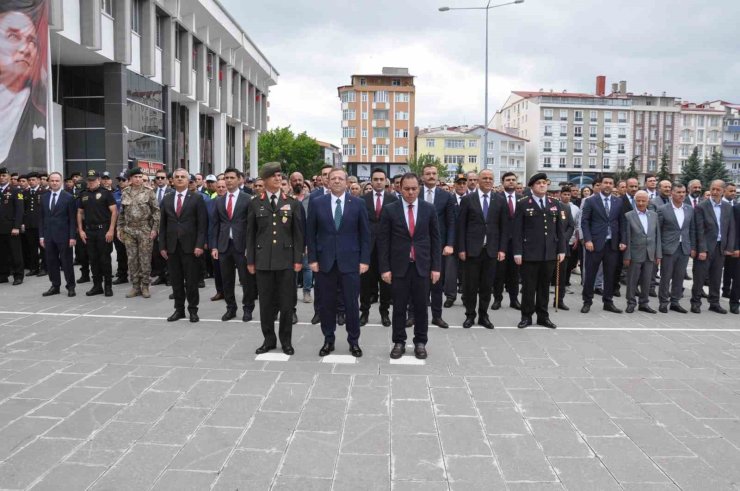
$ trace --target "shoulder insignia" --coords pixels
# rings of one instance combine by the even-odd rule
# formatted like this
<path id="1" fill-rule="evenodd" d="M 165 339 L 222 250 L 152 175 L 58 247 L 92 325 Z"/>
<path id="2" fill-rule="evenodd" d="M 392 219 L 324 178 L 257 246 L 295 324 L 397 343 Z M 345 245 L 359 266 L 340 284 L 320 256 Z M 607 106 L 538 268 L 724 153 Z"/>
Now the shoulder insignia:
<path id="1" fill-rule="evenodd" d="M 18 193 L 17 196 L 18 199 L 23 200 L 24 198 L 24 197 L 23 193 Z"/>

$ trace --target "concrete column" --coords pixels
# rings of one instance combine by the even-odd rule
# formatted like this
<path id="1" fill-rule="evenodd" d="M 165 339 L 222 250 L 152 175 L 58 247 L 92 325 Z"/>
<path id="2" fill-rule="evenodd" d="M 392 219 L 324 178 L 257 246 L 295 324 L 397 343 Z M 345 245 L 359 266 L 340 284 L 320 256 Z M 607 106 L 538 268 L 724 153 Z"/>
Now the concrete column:
<path id="1" fill-rule="evenodd" d="M 220 108 L 221 112 L 231 116 L 233 113 L 232 106 L 233 69 L 231 65 L 222 65 L 224 74 L 221 83 L 221 95 Z"/>
<path id="2" fill-rule="evenodd" d="M 213 62 L 212 70 L 213 78 L 208 81 L 208 106 L 220 112 L 219 95 L 220 97 L 219 79 L 220 69 L 221 67 L 220 60 L 217 55 L 213 54 L 212 56 Z"/>
<path id="3" fill-rule="evenodd" d="M 80 0 L 80 20 L 81 44 L 84 46 L 94 50 L 99 50 L 102 48 L 101 29 L 101 2 L 98 0 Z"/>
<path id="4" fill-rule="evenodd" d="M 195 96 L 196 100 L 203 102 L 208 100 L 207 58 L 207 48 L 205 44 L 201 43 L 197 45 L 196 62 L 195 71 L 196 69 L 196 79 Z"/>
<path id="5" fill-rule="evenodd" d="M 127 87 L 127 71 L 124 65 L 117 63 L 104 63 L 103 69 L 104 103 L 105 141 L 105 150 L 106 168 L 112 175 L 116 175 L 128 167 L 128 135 L 124 126 L 128 112 L 126 99 Z"/>
<path id="6" fill-rule="evenodd" d="M 216 175 L 224 171 L 226 167 L 226 115 L 222 113 L 215 113 L 214 117 L 213 154 L 214 165 L 213 170 Z"/>
<path id="7" fill-rule="evenodd" d="M 259 131 L 263 131 L 262 122 L 263 118 L 262 117 L 263 101 L 264 95 L 261 91 L 257 90 L 255 100 L 255 120 L 254 127 Z"/>
<path id="8" fill-rule="evenodd" d="M 256 90 L 254 86 L 250 82 L 249 84 L 247 100 L 248 98 L 248 107 L 247 111 L 248 113 L 248 117 L 247 121 L 250 127 L 255 129 L 256 125 L 255 117 L 256 97 Z"/>
<path id="9" fill-rule="evenodd" d="M 234 163 L 228 163 L 229 165 L 233 165 L 234 167 L 243 171 L 245 168 L 245 163 L 244 161 L 245 151 L 244 134 L 245 128 L 243 124 L 237 124 L 235 129 L 234 158 Z"/>
<path id="10" fill-rule="evenodd" d="M 132 0 L 116 0 L 113 4 L 114 12 L 114 58 L 116 62 L 127 65 L 131 64 L 131 20 Z"/>
<path id="11" fill-rule="evenodd" d="M 249 176 L 255 178 L 258 176 L 258 133 L 255 129 L 250 132 L 250 161 Z"/>
<path id="12" fill-rule="evenodd" d="M 266 131 L 268 123 L 268 115 L 267 111 L 268 105 L 267 93 L 263 93 L 261 100 L 262 103 L 261 108 L 261 131 Z"/>
<path id="13" fill-rule="evenodd" d="M 183 30 L 179 34 L 181 37 L 181 56 L 180 83 L 179 85 L 180 93 L 184 95 L 189 95 L 195 98 L 195 87 L 192 86 L 192 78 L 191 80 L 193 65 L 192 53 L 193 47 L 193 36 L 189 31 Z"/>
<path id="14" fill-rule="evenodd" d="M 188 110 L 188 149 L 189 171 L 194 174 L 200 171 L 200 130 L 199 126 L 200 122 L 199 106 L 199 102 L 190 102 L 185 104 Z"/>
<path id="15" fill-rule="evenodd" d="M 157 26 L 156 27 L 157 19 L 154 0 L 141 0 L 141 41 L 140 45 L 141 51 L 140 58 L 141 64 L 140 68 L 141 74 L 147 77 L 151 77 L 155 75 L 156 32 Z"/>
<path id="16" fill-rule="evenodd" d="M 175 21 L 170 17 L 166 16 L 161 19 L 162 25 L 163 44 L 162 49 L 163 54 L 162 65 L 162 79 L 163 85 L 170 86 L 176 85 L 176 81 L 174 80 L 175 66 L 175 34 L 176 36 Z"/>
<path id="17" fill-rule="evenodd" d="M 241 108 L 240 113 L 241 117 L 240 118 L 245 125 L 249 125 L 248 116 L 248 109 L 249 105 L 248 100 L 248 89 L 249 85 L 247 80 L 241 77 L 240 100 Z"/>
<path id="18" fill-rule="evenodd" d="M 242 116 L 241 108 L 242 108 L 241 100 L 242 89 L 241 85 L 242 79 L 239 74 L 232 71 L 233 84 L 232 91 L 231 111 L 233 118 L 243 121 Z"/>
<path id="19" fill-rule="evenodd" d="M 172 153 L 173 137 L 172 118 L 171 95 L 171 88 L 166 85 L 162 87 L 162 106 L 165 112 L 163 119 L 163 127 L 165 140 L 164 144 L 163 161 L 168 171 L 173 171 L 173 160 Z"/>
<path id="20" fill-rule="evenodd" d="M 48 24 L 50 29 L 54 31 L 60 31 L 64 29 L 63 14 L 62 0 L 49 0 L 49 13 Z"/>

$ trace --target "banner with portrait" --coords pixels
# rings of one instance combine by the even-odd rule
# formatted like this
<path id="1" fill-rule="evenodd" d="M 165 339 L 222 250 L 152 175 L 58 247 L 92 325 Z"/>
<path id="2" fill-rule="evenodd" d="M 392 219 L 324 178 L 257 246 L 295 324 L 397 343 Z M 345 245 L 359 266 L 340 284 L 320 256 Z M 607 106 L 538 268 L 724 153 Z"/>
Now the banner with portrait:
<path id="1" fill-rule="evenodd" d="M 47 169 L 47 89 L 49 81 L 48 64 L 48 0 L 0 0 L 0 167 L 6 167 L 12 172 L 42 171 Z"/>

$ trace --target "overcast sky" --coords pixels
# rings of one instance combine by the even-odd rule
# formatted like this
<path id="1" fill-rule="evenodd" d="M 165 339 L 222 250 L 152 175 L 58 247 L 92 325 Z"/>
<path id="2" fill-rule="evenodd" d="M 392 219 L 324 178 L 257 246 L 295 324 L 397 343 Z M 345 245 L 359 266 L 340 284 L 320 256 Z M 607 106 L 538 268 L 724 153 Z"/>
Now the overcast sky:
<path id="1" fill-rule="evenodd" d="M 407 67 L 416 78 L 417 103 L 416 123 L 418 127 L 483 123 L 485 22 L 484 11 L 437 11 L 440 6 L 460 7 L 484 5 L 486 0 L 220 0 L 281 74 L 277 85 L 271 88 L 270 128 L 290 125 L 292 129 L 338 145 L 341 140 L 341 110 L 336 88 L 349 83 L 353 73 L 379 73 L 383 66 Z M 571 92 L 594 92 L 596 75 L 606 75 L 608 89 L 613 81 L 628 80 L 628 91 L 670 94 L 693 102 L 720 99 L 740 102 L 740 0 L 527 0 L 523 3 L 490 10 L 489 71 L 489 112 L 491 117 L 513 90 L 567 90 Z"/>

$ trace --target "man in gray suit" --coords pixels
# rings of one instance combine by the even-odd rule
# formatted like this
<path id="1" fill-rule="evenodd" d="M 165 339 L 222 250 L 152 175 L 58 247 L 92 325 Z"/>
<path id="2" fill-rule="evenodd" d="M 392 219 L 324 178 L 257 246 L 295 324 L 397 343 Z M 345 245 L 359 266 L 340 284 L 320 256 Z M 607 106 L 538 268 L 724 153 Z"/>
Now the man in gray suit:
<path id="1" fill-rule="evenodd" d="M 696 257 L 696 235 L 694 210 L 690 204 L 686 203 L 686 189 L 684 185 L 678 182 L 673 184 L 671 195 L 671 201 L 667 204 L 657 208 L 662 242 L 662 249 L 661 274 L 659 290 L 659 312 L 667 313 L 670 305 L 670 310 L 686 314 L 687 310 L 682 307 L 679 302 L 683 294 L 683 282 L 689 257 Z"/>
<path id="2" fill-rule="evenodd" d="M 653 314 L 657 312 L 649 306 L 649 287 L 655 264 L 659 265 L 662 256 L 660 227 L 658 225 L 658 214 L 648 208 L 649 197 L 647 191 L 639 191 L 635 196 L 636 209 L 629 212 L 625 215 L 621 237 L 622 242 L 626 247 L 623 254 L 623 263 L 628 267 L 627 274 L 627 304 L 626 313 L 633 313 L 636 305 L 635 296 L 638 282 L 640 286 L 639 311 Z"/>
<path id="3" fill-rule="evenodd" d="M 691 312 L 696 313 L 701 313 L 701 294 L 705 279 L 709 278 L 709 310 L 721 314 L 726 314 L 727 310 L 720 305 L 720 286 L 725 256 L 734 254 L 735 228 L 732 205 L 722 200 L 725 184 L 723 180 L 714 180 L 710 186 L 710 199 L 700 202 L 695 211 L 697 219 L 696 228 L 697 258 L 694 262 L 693 271 L 694 282 L 692 287 Z"/>

